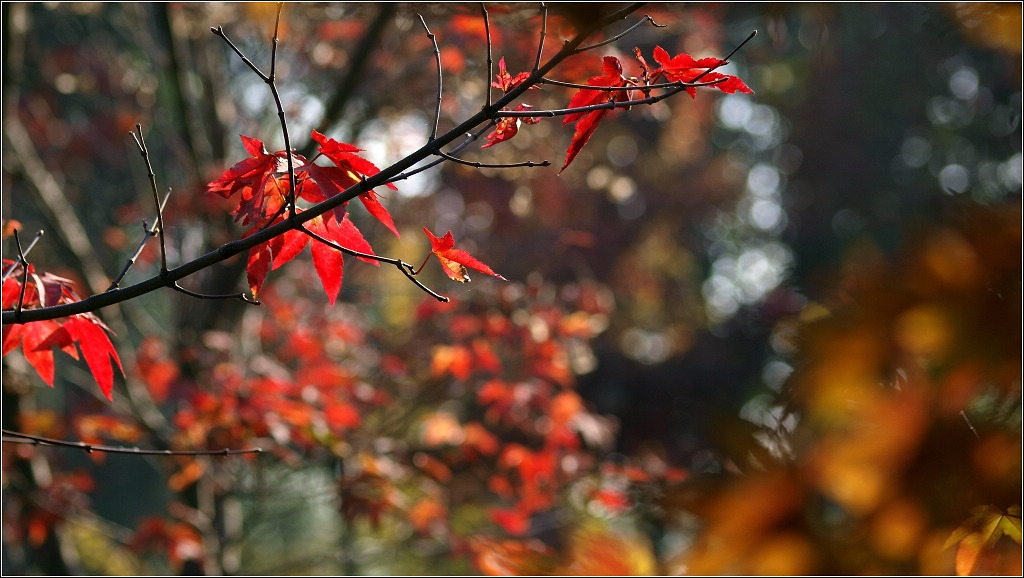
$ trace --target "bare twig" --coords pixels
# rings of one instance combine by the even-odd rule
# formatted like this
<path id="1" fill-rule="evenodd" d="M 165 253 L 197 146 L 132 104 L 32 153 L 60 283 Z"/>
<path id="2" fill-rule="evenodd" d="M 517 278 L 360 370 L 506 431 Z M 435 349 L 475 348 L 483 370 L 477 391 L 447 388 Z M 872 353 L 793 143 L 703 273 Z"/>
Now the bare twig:
<path id="1" fill-rule="evenodd" d="M 20 317 L 24 303 L 24 299 L 28 281 L 28 264 L 19 238 L 18 230 L 14 229 L 13 233 L 18 253 L 18 259 L 23 268 L 22 279 L 18 301 L 15 308 L 15 316 Z M 39 299 L 43 299 L 42 294 Z"/>
<path id="2" fill-rule="evenodd" d="M 688 88 L 697 88 L 717 85 L 725 81 L 725 79 L 721 79 L 705 82 L 684 82 L 680 81 L 654 84 L 629 84 L 625 86 L 596 86 L 573 83 L 543 78 L 537 84 L 547 84 L 557 86 L 587 90 L 611 92 L 615 92 L 627 90 L 638 90 L 647 91 L 655 89 Z"/>
<path id="3" fill-rule="evenodd" d="M 27 263 L 24 258 L 34 247 L 38 241 L 44 234 L 44 230 L 38 230 L 32 240 L 24 250 L 23 252 L 19 252 L 19 259 L 14 262 L 10 267 L 5 270 L 0 281 L 1 282 L 6 281 L 10 274 L 14 271 L 18 264 L 27 265 Z M 13 232 L 17 235 L 17 229 Z"/>
<path id="4" fill-rule="evenodd" d="M 747 38 L 738 45 L 724 58 L 720 59 L 718 64 L 708 69 L 693 79 L 691 82 L 698 82 L 701 78 L 720 67 L 728 63 L 729 59 L 741 49 L 746 44 L 756 36 L 758 30 L 754 30 L 749 34 Z"/>
<path id="5" fill-rule="evenodd" d="M 528 161 L 513 163 L 483 163 L 465 160 L 441 151 L 437 154 L 445 159 L 459 164 L 476 168 L 512 168 L 525 167 L 529 168 L 551 166 L 550 161 L 545 160 L 540 162 Z"/>
<path id="6" fill-rule="evenodd" d="M 315 240 L 344 253 L 360 258 L 373 260 L 393 265 L 397 267 L 407 278 L 424 291 L 440 302 L 450 302 L 449 298 L 439 294 L 432 290 L 421 282 L 414 276 L 419 272 L 413 270 L 411 265 L 398 259 L 389 258 L 360 252 L 344 247 L 313 232 L 303 226 L 299 226 L 300 230 Z"/>
<path id="7" fill-rule="evenodd" d="M 547 24 L 548 8 L 545 2 L 541 2 L 541 8 L 542 26 L 540 34 L 538 48 L 535 63 L 533 67 L 533 72 L 536 73 L 539 69 L 547 33 Z"/>
<path id="8" fill-rule="evenodd" d="M 968 418 L 965 412 L 961 409 L 960 414 L 971 431 L 974 434 L 975 438 L 980 440 L 980 437 L 977 431 Z"/>
<path id="9" fill-rule="evenodd" d="M 142 218 L 142 240 L 135 249 L 135 251 L 125 264 L 118 276 L 106 290 L 110 291 L 119 287 L 130 269 L 135 262 L 142 253 L 142 250 L 150 239 L 157 234 L 159 224 L 149 225 Z M 168 189 L 163 201 L 161 201 L 157 210 L 162 214 L 167 204 L 167 200 L 171 198 L 171 190 Z"/>
<path id="10" fill-rule="evenodd" d="M 181 456 L 222 455 L 222 456 L 257 453 L 261 453 L 263 448 L 208 450 L 151 450 L 134 447 L 130 448 L 126 447 L 101 445 L 61 440 L 26 434 L 9 430 L 2 429 L 3 443 L 18 443 L 76 448 L 84 450 L 88 453 L 99 452 L 121 454 L 145 455 Z"/>
<path id="11" fill-rule="evenodd" d="M 487 75 L 485 79 L 486 93 L 486 106 L 490 106 L 491 102 L 491 85 L 494 74 L 493 70 L 492 39 L 489 24 L 489 16 L 485 4 L 481 1 L 481 7 L 482 15 L 485 27 L 485 32 L 487 51 Z"/>
<path id="12" fill-rule="evenodd" d="M 258 299 L 252 298 L 248 296 L 243 292 L 229 294 L 213 295 L 200 293 L 189 290 L 181 286 L 178 282 L 174 282 L 170 287 L 175 290 L 195 298 L 204 299 L 239 299 L 247 303 L 254 305 L 260 305 L 261 303 Z"/>
<path id="13" fill-rule="evenodd" d="M 435 35 L 430 31 L 422 15 L 418 14 L 418 17 L 428 37 L 432 43 L 434 48 L 437 71 L 437 82 L 436 105 L 433 126 L 428 140 L 432 141 L 436 138 L 438 127 L 442 101 L 442 79 L 441 56 Z"/>
<path id="14" fill-rule="evenodd" d="M 534 117 L 555 117 L 604 109 L 629 108 L 635 105 L 647 105 L 657 103 L 689 88 L 691 83 L 675 85 L 675 87 L 660 95 L 624 101 L 611 101 L 590 105 L 565 109 L 519 111 L 511 110 L 502 110 L 495 113 L 496 117 L 511 117 L 515 118 Z M 634 90 L 627 87 L 620 87 L 616 90 Z"/>
<path id="15" fill-rule="evenodd" d="M 663 28 L 667 26 L 658 24 L 648 15 L 644 15 L 642 19 L 624 31 L 606 40 L 584 47 L 577 49 L 577 52 L 584 52 L 613 43 L 618 40 L 627 35 L 640 26 L 645 22 L 650 22 L 652 26 L 659 28 Z"/>
<path id="16" fill-rule="evenodd" d="M 146 165 L 153 196 L 154 204 L 157 210 L 156 227 L 156 233 L 159 239 L 161 259 L 161 275 L 165 274 L 168 270 L 167 265 L 163 215 L 163 205 L 159 198 L 155 175 L 144 138 L 141 124 L 136 124 L 136 129 L 139 133 L 130 132 Z M 116 286 L 120 279 L 120 277 L 112 284 L 112 288 Z"/>

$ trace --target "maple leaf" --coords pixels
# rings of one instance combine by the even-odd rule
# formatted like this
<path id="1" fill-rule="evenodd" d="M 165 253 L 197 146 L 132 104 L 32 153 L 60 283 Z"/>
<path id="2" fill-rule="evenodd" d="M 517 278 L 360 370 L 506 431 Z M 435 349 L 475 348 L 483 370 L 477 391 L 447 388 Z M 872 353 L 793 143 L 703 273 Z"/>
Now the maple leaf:
<path id="1" fill-rule="evenodd" d="M 207 192 L 216 193 L 228 199 L 236 194 L 240 195 L 240 203 L 231 214 L 236 215 L 235 221 L 241 220 L 243 225 L 251 223 L 259 224 L 265 214 L 273 214 L 285 203 L 289 185 L 287 177 L 287 155 L 283 150 L 270 155 L 263 143 L 257 139 L 240 134 L 245 150 L 252 156 L 237 163 L 219 177 L 207 184 Z M 293 155 L 293 164 L 305 165 L 305 159 L 299 155 Z"/>
<path id="2" fill-rule="evenodd" d="M 269 272 L 277 269 L 293 259 L 311 242 L 314 267 L 331 305 L 335 303 L 341 287 L 343 272 L 343 254 L 337 249 L 319 241 L 314 240 L 307 234 L 299 230 L 290 230 L 250 249 L 247 264 L 247 280 L 254 297 L 260 292 Z M 326 213 L 308 221 L 307 226 L 310 231 L 347 249 L 374 256 L 373 249 L 345 213 L 340 223 L 336 220 L 335 213 Z M 379 266 L 379 261 L 359 256 L 360 260 Z M 296 214 L 304 212 L 300 208 Z"/>
<path id="3" fill-rule="evenodd" d="M 111 357 L 124 374 L 120 359 L 106 334 L 112 332 L 98 317 L 90 312 L 73 316 L 62 321 L 50 320 L 4 326 L 2 332 L 2 354 L 6 355 L 20 344 L 24 357 L 48 386 L 54 387 L 54 358 L 52 348 L 55 347 L 76 359 L 80 350 L 92 375 L 108 400 L 112 400 L 113 374 Z M 47 307 L 81 301 L 72 286 L 72 281 L 49 273 L 38 275 L 30 264 L 28 268 L 28 284 L 22 297 L 21 276 L 15 273 L 4 282 L 2 294 L 3 308 L 13 308 L 20 302 L 23 309 Z M 5 268 L 14 267 L 14 261 L 4 260 Z"/>
<path id="4" fill-rule="evenodd" d="M 672 58 L 661 46 L 656 46 L 654 50 L 654 59 L 662 67 L 651 76 L 656 76 L 659 71 L 670 81 L 677 81 L 686 83 L 696 81 L 706 83 L 720 81 L 708 86 L 729 94 L 737 92 L 752 94 L 753 92 L 739 77 L 707 70 L 717 68 L 729 63 L 716 58 L 704 58 L 697 60 L 688 54 L 682 53 Z M 696 87 L 687 87 L 686 91 L 693 99 L 696 95 Z"/>
<path id="5" fill-rule="evenodd" d="M 337 141 L 313 130 L 312 137 L 319 145 L 319 152 L 334 163 L 341 173 L 327 172 L 313 169 L 312 176 L 321 186 L 321 190 L 329 197 L 342 191 L 366 178 L 379 173 L 380 169 L 371 162 L 355 154 L 363 149 Z M 359 195 L 360 200 L 367 210 L 398 237 L 400 236 L 388 211 L 380 203 L 374 190 Z M 386 183 L 388 188 L 397 191 L 397 187 L 392 183 Z M 324 185 L 334 192 L 323 191 Z"/>
<path id="6" fill-rule="evenodd" d="M 596 130 L 600 123 L 609 113 L 611 109 L 601 109 L 585 112 L 578 112 L 566 115 L 563 121 L 562 126 L 576 122 L 575 131 L 567 151 L 566 159 L 559 173 L 565 170 L 587 143 Z M 592 77 L 587 82 L 588 86 L 603 87 L 627 87 L 627 81 L 622 75 L 622 67 L 620 62 L 616 57 L 607 56 L 603 58 L 602 69 L 605 75 Z M 628 95 L 626 90 L 611 92 L 595 90 L 581 89 L 571 98 L 568 108 L 576 108 L 589 106 L 611 101 L 621 101 L 628 100 Z"/>
<path id="7" fill-rule="evenodd" d="M 495 75 L 497 80 L 491 83 L 492 86 L 501 90 L 506 93 L 508 92 L 527 79 L 531 74 L 527 72 L 521 72 L 513 77 L 507 71 L 504 56 L 499 60 L 499 72 Z M 529 89 L 539 89 L 539 86 L 534 85 Z"/>
<path id="8" fill-rule="evenodd" d="M 955 530 L 946 541 L 943 548 L 949 548 L 958 545 L 955 561 L 956 574 L 962 576 L 973 574 L 979 564 L 980 559 L 986 550 L 992 549 L 1001 537 L 1006 536 L 1018 544 L 1022 542 L 1022 528 L 1020 506 L 1014 506 L 1005 511 L 993 506 L 979 506 L 972 509 L 970 519 Z"/>
<path id="9" fill-rule="evenodd" d="M 540 121 L 540 117 L 505 117 L 498 122 L 494 131 L 486 136 L 488 142 L 480 148 L 488 148 L 497 144 L 508 140 L 514 137 L 518 132 L 521 122 L 528 124 L 536 124 Z M 514 110 L 519 111 L 527 111 L 532 109 L 532 106 L 520 103 Z"/>
<path id="10" fill-rule="evenodd" d="M 453 281 L 466 282 L 470 280 L 467 271 L 468 267 L 506 281 L 506 279 L 493 271 L 490 267 L 475 258 L 466 251 L 454 248 L 454 239 L 450 230 L 443 238 L 436 237 L 424 226 L 424 231 L 430 240 L 432 253 L 436 256 L 446 273 Z"/>

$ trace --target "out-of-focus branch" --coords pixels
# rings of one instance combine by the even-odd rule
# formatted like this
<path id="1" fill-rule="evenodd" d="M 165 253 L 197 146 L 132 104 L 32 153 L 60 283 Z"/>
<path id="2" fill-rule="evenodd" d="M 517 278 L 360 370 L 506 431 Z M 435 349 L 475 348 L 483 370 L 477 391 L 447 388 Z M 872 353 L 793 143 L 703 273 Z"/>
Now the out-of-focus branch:
<path id="1" fill-rule="evenodd" d="M 345 107 L 355 93 L 360 84 L 360 80 L 369 63 L 375 46 L 381 38 L 386 27 L 393 17 L 398 5 L 394 3 L 382 3 L 377 5 L 379 12 L 356 46 L 348 62 L 345 73 L 336 86 L 336 90 L 327 101 L 323 115 L 317 126 L 319 132 L 326 134 L 332 125 L 337 121 Z M 300 152 L 304 156 L 309 157 L 314 153 L 316 144 L 312 139 Z"/>
<path id="2" fill-rule="evenodd" d="M 75 256 L 91 292 L 96 293 L 104 291 L 109 284 L 109 279 L 96 259 L 94 247 L 87 232 L 73 209 L 74 204 L 69 201 L 57 180 L 40 158 L 30 136 L 18 118 L 14 116 L 8 116 L 4 121 L 4 133 L 11 146 L 13 159 L 21 168 L 23 173 L 39 195 L 40 199 L 53 218 L 53 223 L 58 234 Z"/>

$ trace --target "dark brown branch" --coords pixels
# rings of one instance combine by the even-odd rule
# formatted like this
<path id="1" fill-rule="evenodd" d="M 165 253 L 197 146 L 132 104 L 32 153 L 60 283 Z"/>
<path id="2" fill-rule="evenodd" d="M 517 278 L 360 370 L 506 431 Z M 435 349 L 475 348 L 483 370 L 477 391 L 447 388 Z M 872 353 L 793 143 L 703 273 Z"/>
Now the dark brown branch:
<path id="1" fill-rule="evenodd" d="M 482 124 L 509 113 L 498 114 L 502 108 L 513 102 L 559 64 L 576 53 L 577 48 L 589 35 L 637 10 L 639 5 L 630 5 L 601 19 L 564 44 L 563 48 L 521 83 L 491 105 L 468 118 L 459 124 L 373 176 L 351 186 L 344 191 L 306 210 L 293 220 L 286 221 L 225 245 L 167 272 L 163 277 L 157 276 L 128 287 L 97 294 L 77 302 L 50 307 L 26 310 L 16 319 L 13 311 L 3 311 L 2 323 L 20 323 L 59 318 L 81 313 L 95 311 L 171 285 L 175 281 L 223 261 L 295 228 L 300 224 L 323 214 L 376 187 L 410 176 L 404 172 L 429 157 L 436 155 L 442 147 L 460 138 Z M 223 29 L 213 28 L 213 33 L 223 37 Z"/>
<path id="2" fill-rule="evenodd" d="M 2 429 L 3 443 L 20 443 L 74 448 L 83 450 L 89 453 L 98 452 L 121 454 L 144 455 L 179 456 L 223 455 L 222 456 L 257 453 L 262 453 L 262 448 L 209 450 L 149 450 L 136 447 L 130 448 L 118 446 L 110 446 L 60 440 L 26 434 L 9 430 Z"/>

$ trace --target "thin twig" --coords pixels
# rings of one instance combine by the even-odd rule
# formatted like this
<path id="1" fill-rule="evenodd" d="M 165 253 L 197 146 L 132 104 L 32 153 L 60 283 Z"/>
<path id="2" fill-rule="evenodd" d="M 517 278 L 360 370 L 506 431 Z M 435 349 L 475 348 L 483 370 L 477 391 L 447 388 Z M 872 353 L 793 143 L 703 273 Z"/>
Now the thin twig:
<path id="1" fill-rule="evenodd" d="M 494 73 L 493 72 L 492 41 L 489 24 L 489 16 L 485 4 L 481 1 L 481 7 L 482 15 L 485 27 L 485 32 L 487 51 L 487 75 L 485 79 L 486 93 L 486 106 L 491 106 L 491 85 Z"/>
<path id="2" fill-rule="evenodd" d="M 323 237 L 301 225 L 299 229 L 316 241 L 320 242 L 343 253 L 351 255 L 358 258 L 374 260 L 380 262 L 396 266 L 406 277 L 424 291 L 436 299 L 441 302 L 450 302 L 449 298 L 437 293 L 422 283 L 414 276 L 419 272 L 413 270 L 412 266 L 402 260 L 378 256 L 378 255 L 363 253 L 349 249 Z"/>
<path id="3" fill-rule="evenodd" d="M 24 302 L 28 279 L 28 264 L 22 247 L 17 228 L 13 232 L 18 254 L 18 259 L 23 268 L 22 279 L 18 301 L 15 308 L 15 317 L 20 318 Z M 45 298 L 40 294 L 40 301 Z"/>
<path id="4" fill-rule="evenodd" d="M 728 63 L 729 59 L 741 49 L 746 44 L 756 36 L 758 30 L 754 30 L 749 34 L 747 38 L 734 48 L 726 57 L 719 60 L 718 64 L 708 69 L 693 79 L 691 82 L 698 82 L 701 78 L 720 67 Z"/>
<path id="5" fill-rule="evenodd" d="M 495 116 L 500 117 L 522 118 L 535 117 L 555 117 L 606 109 L 629 108 L 635 105 L 655 104 L 687 89 L 694 87 L 692 83 L 677 84 L 671 89 L 660 95 L 625 101 L 612 101 L 579 107 L 564 109 L 519 111 L 511 110 L 502 110 L 495 112 Z M 641 87 L 619 87 L 615 91 L 638 90 Z M 719 80 L 694 86 L 707 86 L 717 84 Z"/>
<path id="6" fill-rule="evenodd" d="M 119 446 L 110 446 L 60 440 L 26 434 L 9 430 L 2 429 L 3 443 L 24 443 L 28 444 L 67 447 L 81 449 L 89 453 L 98 452 L 121 454 L 145 455 L 180 456 L 223 455 L 222 456 L 256 453 L 262 453 L 262 448 L 209 450 L 149 450 L 136 447 L 130 448 Z"/>
<path id="7" fill-rule="evenodd" d="M 157 210 L 156 227 L 156 233 L 159 238 L 161 258 L 161 275 L 165 274 L 168 270 L 167 263 L 164 230 L 163 211 L 163 205 L 159 198 L 156 179 L 150 158 L 148 149 L 145 143 L 141 124 L 136 124 L 136 129 L 139 133 L 130 132 L 146 165 L 154 202 Z M 111 286 L 115 286 L 120 279 L 120 276 Z"/>
<path id="8" fill-rule="evenodd" d="M 541 10 L 542 24 L 536 58 L 533 68 L 533 72 L 536 73 L 539 69 L 547 33 L 548 8 L 545 2 L 541 2 Z"/>
<path id="9" fill-rule="evenodd" d="M 647 91 L 655 89 L 686 88 L 697 88 L 717 85 L 725 81 L 725 78 L 704 82 L 684 82 L 680 81 L 652 84 L 629 84 L 625 86 L 596 86 L 573 83 L 543 78 L 538 83 L 585 90 L 612 92 L 628 90 L 640 90 Z"/>
<path id="10" fill-rule="evenodd" d="M 144 236 L 133 254 L 128 260 L 118 275 L 112 282 L 107 291 L 117 289 L 122 281 L 141 254 L 145 246 L 150 238 L 155 235 L 158 227 L 155 223 L 153 227 L 148 226 L 147 221 L 142 221 Z M 159 206 L 159 212 L 163 210 L 168 200 L 172 190 L 169 188 L 163 200 Z"/>
<path id="11" fill-rule="evenodd" d="M 224 40 L 227 44 L 246 65 L 253 71 L 266 83 L 270 81 L 269 77 L 265 74 L 241 52 L 227 36 L 223 29 L 223 26 L 218 26 L 216 27 L 211 27 L 211 32 Z"/>
<path id="12" fill-rule="evenodd" d="M 966 414 L 965 411 L 961 410 L 960 414 L 971 431 L 974 434 L 975 438 L 980 440 L 980 436 L 975 428 L 971 423 Z"/>
<path id="13" fill-rule="evenodd" d="M 438 127 L 442 101 L 442 79 L 441 56 L 435 35 L 430 31 L 422 15 L 418 14 L 417 15 L 428 37 L 432 43 L 434 48 L 437 70 L 437 82 L 436 105 L 433 126 L 428 140 L 432 141 L 436 138 Z"/>
<path id="14" fill-rule="evenodd" d="M 15 269 L 18 264 L 27 264 L 23 259 L 34 247 L 38 241 L 44 234 L 44 230 L 38 230 L 32 240 L 24 250 L 23 254 L 19 255 L 19 259 L 12 264 L 3 274 L 0 283 L 6 280 Z M 13 231 L 17 234 L 17 229 Z"/>
<path id="15" fill-rule="evenodd" d="M 248 296 L 243 292 L 228 294 L 213 295 L 200 293 L 189 290 L 183 287 L 176 281 L 169 286 L 175 290 L 195 298 L 202 299 L 239 299 L 249 304 L 256 305 L 262 305 L 259 300 Z"/>
<path id="16" fill-rule="evenodd" d="M 439 148 L 429 154 L 439 157 L 421 166 L 406 172 L 401 173 L 390 180 L 389 182 L 395 182 L 407 179 L 419 173 L 441 164 L 447 160 L 440 155 L 441 152 Z M 465 140 L 451 150 L 448 154 L 454 154 L 460 151 L 466 147 L 471 143 L 479 139 L 482 134 L 491 128 L 491 124 L 481 127 L 474 133 L 467 134 Z"/>
<path id="17" fill-rule="evenodd" d="M 469 161 L 453 156 L 440 150 L 437 154 L 445 159 L 459 164 L 476 168 L 511 168 L 526 167 L 530 168 L 537 167 L 545 167 L 551 165 L 550 161 L 545 160 L 540 162 L 528 161 L 513 163 L 500 163 L 494 164 Z"/>
<path id="18" fill-rule="evenodd" d="M 606 40 L 584 47 L 577 49 L 578 54 L 579 53 L 587 51 L 613 43 L 618 40 L 627 35 L 648 20 L 654 27 L 663 28 L 667 26 L 658 24 L 648 15 L 644 15 L 644 17 L 636 23 L 624 31 Z"/>

